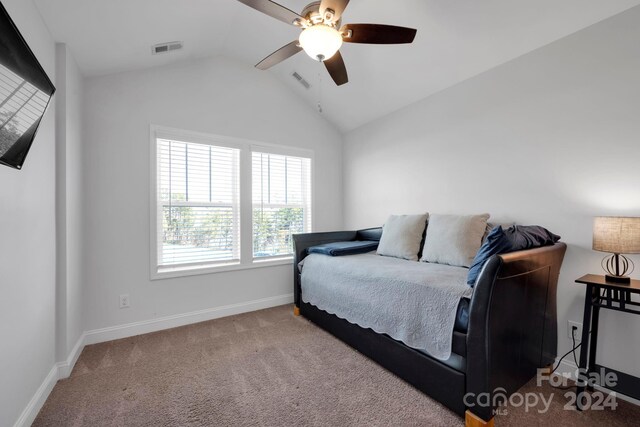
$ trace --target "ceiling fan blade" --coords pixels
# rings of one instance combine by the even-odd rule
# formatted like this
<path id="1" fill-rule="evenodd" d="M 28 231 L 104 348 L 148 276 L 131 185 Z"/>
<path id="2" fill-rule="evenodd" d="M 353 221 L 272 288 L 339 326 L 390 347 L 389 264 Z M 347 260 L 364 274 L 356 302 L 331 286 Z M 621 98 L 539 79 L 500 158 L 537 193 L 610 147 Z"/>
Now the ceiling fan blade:
<path id="1" fill-rule="evenodd" d="M 387 25 L 375 24 L 347 24 L 340 29 L 343 34 L 343 41 L 353 43 L 378 44 L 397 44 L 412 43 L 418 30 L 410 28 Z"/>
<path id="2" fill-rule="evenodd" d="M 342 15 L 350 0 L 322 0 L 319 9 L 321 16 L 324 16 L 327 8 L 333 10 L 333 22 L 338 22 Z"/>
<path id="3" fill-rule="evenodd" d="M 324 61 L 324 64 L 327 70 L 334 81 L 338 86 L 342 85 L 348 82 L 348 77 L 346 67 L 343 59 L 339 51 L 329 59 Z"/>
<path id="4" fill-rule="evenodd" d="M 302 49 L 299 45 L 297 39 L 272 53 L 257 64 L 255 67 L 262 70 L 265 70 L 285 60 L 301 51 Z"/>
<path id="5" fill-rule="evenodd" d="M 288 24 L 295 25 L 294 22 L 304 20 L 299 14 L 279 4 L 269 0 L 238 0 L 238 1 L 263 13 Z"/>

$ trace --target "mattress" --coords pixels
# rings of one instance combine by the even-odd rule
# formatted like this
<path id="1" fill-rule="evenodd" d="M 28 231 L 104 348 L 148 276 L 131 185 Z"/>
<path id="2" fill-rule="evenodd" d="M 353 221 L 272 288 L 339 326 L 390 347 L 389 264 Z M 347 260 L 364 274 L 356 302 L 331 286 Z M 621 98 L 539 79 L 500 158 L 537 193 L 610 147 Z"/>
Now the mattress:
<path id="1" fill-rule="evenodd" d="M 452 338 L 456 319 L 464 317 L 464 302 L 461 307 L 461 299 L 470 297 L 473 291 L 466 283 L 468 269 L 459 267 L 405 260 L 368 253 L 359 255 L 332 257 L 320 254 L 311 254 L 305 258 L 301 273 L 302 300 L 351 323 L 382 333 L 441 360 L 449 359 L 452 349 Z"/>

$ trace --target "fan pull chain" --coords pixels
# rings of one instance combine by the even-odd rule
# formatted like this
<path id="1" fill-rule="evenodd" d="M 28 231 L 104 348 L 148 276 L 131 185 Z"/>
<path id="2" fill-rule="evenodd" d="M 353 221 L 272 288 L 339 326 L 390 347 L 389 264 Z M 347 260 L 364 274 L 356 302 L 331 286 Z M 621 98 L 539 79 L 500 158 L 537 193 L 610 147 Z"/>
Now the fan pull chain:
<path id="1" fill-rule="evenodd" d="M 317 108 L 319 113 L 321 114 L 323 113 L 322 104 L 322 82 L 321 75 L 322 74 L 318 73 L 318 97 Z"/>

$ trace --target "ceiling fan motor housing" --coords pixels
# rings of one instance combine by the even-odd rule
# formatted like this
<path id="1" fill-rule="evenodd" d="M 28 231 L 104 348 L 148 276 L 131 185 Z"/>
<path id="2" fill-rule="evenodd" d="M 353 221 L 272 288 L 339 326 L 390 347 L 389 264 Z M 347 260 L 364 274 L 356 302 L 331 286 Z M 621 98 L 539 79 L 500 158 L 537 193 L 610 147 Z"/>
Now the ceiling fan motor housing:
<path id="1" fill-rule="evenodd" d="M 335 11 L 328 9 L 325 12 L 324 17 L 320 12 L 320 1 L 316 1 L 309 4 L 303 9 L 300 15 L 307 20 L 307 27 L 309 24 L 313 25 L 323 23 L 327 25 L 331 26 L 337 29 L 340 25 L 342 20 L 340 19 L 334 23 L 333 18 L 335 15 Z M 303 26 L 306 23 L 302 23 Z"/>

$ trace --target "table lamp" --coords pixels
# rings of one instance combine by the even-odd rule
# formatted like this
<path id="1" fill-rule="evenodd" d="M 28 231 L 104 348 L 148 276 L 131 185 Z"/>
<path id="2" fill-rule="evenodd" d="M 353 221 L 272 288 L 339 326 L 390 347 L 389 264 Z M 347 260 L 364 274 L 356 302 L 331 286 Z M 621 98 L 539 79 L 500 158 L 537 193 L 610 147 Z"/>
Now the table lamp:
<path id="1" fill-rule="evenodd" d="M 621 254 L 636 254 L 640 253 L 640 217 L 595 217 L 593 228 L 593 244 L 592 248 L 597 251 L 611 253 L 612 255 L 604 258 L 602 262 L 602 266 L 606 273 L 605 277 L 607 281 L 618 283 L 630 283 L 630 278 L 628 275 L 633 271 L 634 267 L 633 261 Z"/>

